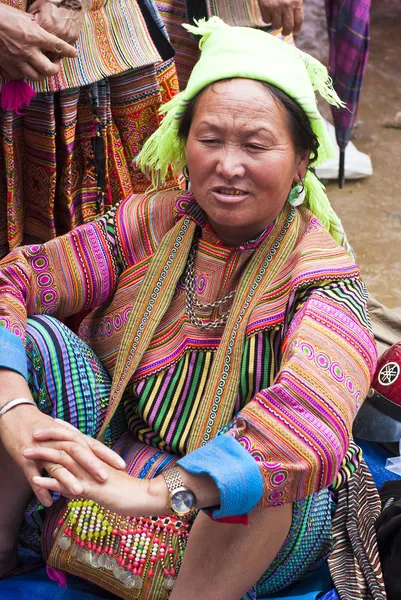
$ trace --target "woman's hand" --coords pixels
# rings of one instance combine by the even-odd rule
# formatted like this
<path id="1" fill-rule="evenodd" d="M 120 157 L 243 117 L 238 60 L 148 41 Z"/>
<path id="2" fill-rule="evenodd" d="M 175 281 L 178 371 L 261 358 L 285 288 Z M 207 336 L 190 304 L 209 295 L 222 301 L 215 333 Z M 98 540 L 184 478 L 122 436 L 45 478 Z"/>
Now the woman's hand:
<path id="1" fill-rule="evenodd" d="M 52 477 L 34 476 L 34 484 L 41 489 L 60 493 L 67 498 L 73 498 L 77 497 L 94 500 L 103 507 L 112 511 L 133 516 L 141 516 L 145 514 L 154 514 L 152 503 L 149 492 L 149 481 L 132 477 L 122 471 L 109 467 L 107 481 L 100 482 L 95 479 L 84 469 L 79 464 L 71 465 L 68 454 L 63 461 L 64 469 L 74 473 L 75 482 L 69 481 L 66 485 L 62 467 L 58 468 L 52 472 Z M 50 448 L 36 447 L 29 452 L 32 457 L 45 463 L 53 463 L 57 458 L 57 451 Z M 73 491 L 71 483 L 74 487 L 79 486 L 81 491 L 77 494 Z M 168 508 L 164 506 L 162 513 Z"/>
<path id="2" fill-rule="evenodd" d="M 70 495 L 81 495 L 82 485 L 74 475 L 75 470 L 79 469 L 84 472 L 92 479 L 103 482 L 108 478 L 107 466 L 110 465 L 117 470 L 125 468 L 125 463 L 118 455 L 99 442 L 82 434 L 75 428 L 63 422 L 43 414 L 35 406 L 22 405 L 7 412 L 0 420 L 0 438 L 7 452 L 22 469 L 35 494 L 40 502 L 46 506 L 50 506 L 52 502 L 51 494 L 42 486 L 36 486 L 35 477 L 40 477 L 44 468 L 51 475 L 56 474 Z M 34 452 L 44 446 L 52 451 L 51 460 L 43 459 Z M 31 453 L 25 452 L 27 448 L 32 449 Z"/>
<path id="3" fill-rule="evenodd" d="M 291 33 L 296 33 L 300 31 L 304 19 L 303 4 L 303 0 L 259 0 L 259 6 L 263 19 L 266 23 L 271 25 L 274 29 L 278 29 L 282 28 L 283 35 L 288 35 Z"/>
<path id="4" fill-rule="evenodd" d="M 67 7 L 72 3 L 62 2 L 58 3 L 47 0 L 36 0 L 30 7 L 28 12 L 33 15 L 36 23 L 48 32 L 71 44 L 75 43 L 79 36 L 85 15 L 84 6 L 80 4 L 79 0 L 75 2 L 75 9 Z"/>
<path id="5" fill-rule="evenodd" d="M 63 40 L 39 26 L 32 15 L 0 3 L 0 67 L 11 77 L 15 79 L 27 78 L 36 82 L 56 74 L 59 70 L 61 57 L 77 57 L 77 50 Z M 47 55 L 58 57 L 51 60 Z"/>
<path id="6" fill-rule="evenodd" d="M 73 461 L 71 456 L 67 451 L 60 455 L 59 450 L 44 444 L 45 438 L 50 444 L 56 436 L 56 430 L 48 429 L 41 432 L 42 445 L 26 449 L 24 455 L 45 465 L 57 463 L 57 468 L 51 471 L 52 478 L 37 476 L 33 478 L 34 485 L 43 490 L 49 490 L 60 493 L 67 498 L 79 497 L 94 500 L 107 509 L 132 516 L 140 516 L 146 514 L 165 514 L 167 510 L 168 491 L 163 477 L 158 477 L 156 486 L 152 485 L 156 480 L 144 480 L 133 477 L 124 472 L 109 465 L 107 467 L 108 476 L 106 481 L 101 481 L 93 477 L 90 471 L 82 466 L 81 461 Z M 72 475 L 67 482 L 64 471 Z M 80 490 L 78 494 L 74 491 L 78 486 Z M 89 437 L 87 443 L 94 442 Z M 69 426 L 71 433 L 75 429 Z"/>

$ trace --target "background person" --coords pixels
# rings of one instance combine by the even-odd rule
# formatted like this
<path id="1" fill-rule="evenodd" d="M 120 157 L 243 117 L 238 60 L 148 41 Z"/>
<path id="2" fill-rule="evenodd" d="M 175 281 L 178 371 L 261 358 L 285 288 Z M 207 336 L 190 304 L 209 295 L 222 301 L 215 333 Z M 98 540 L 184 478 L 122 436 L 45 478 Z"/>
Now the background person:
<path id="1" fill-rule="evenodd" d="M 3 0 L 0 4 L 0 69 L 0 86 L 10 79 L 28 78 L 30 86 L 37 94 L 19 115 L 12 110 L 0 110 L 0 258 L 21 244 L 44 242 L 102 214 L 116 202 L 135 192 L 145 191 L 150 182 L 133 166 L 133 160 L 145 141 L 160 123 L 158 109 L 161 103 L 171 99 L 178 90 L 172 51 L 153 1 L 149 0 L 139 3 L 135 0 L 124 5 L 116 0 L 92 4 L 83 0 L 64 0 L 58 3 L 38 0 L 30 6 L 24 1 Z M 169 179 L 165 187 L 177 187 L 177 179 Z M 62 40 L 77 44 L 78 53 Z"/>

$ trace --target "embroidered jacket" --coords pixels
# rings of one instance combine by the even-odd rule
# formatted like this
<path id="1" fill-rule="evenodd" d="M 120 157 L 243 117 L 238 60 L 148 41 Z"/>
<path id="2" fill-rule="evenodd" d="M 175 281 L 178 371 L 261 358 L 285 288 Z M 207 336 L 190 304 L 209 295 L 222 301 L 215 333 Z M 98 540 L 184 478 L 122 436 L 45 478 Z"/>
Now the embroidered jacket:
<path id="1" fill-rule="evenodd" d="M 333 482 L 348 447 L 353 419 L 368 390 L 376 362 L 376 352 L 366 309 L 366 293 L 356 265 L 307 209 L 299 207 L 290 226 L 297 242 L 271 283 L 266 286 L 247 323 L 238 394 L 230 423 L 219 435 L 197 450 L 187 453 L 191 431 L 202 426 L 197 420 L 203 393 L 224 328 L 201 330 L 191 323 L 186 310 L 183 277 L 124 395 L 125 407 L 130 429 L 143 442 L 182 456 L 179 463 L 191 472 L 212 475 L 221 490 L 221 506 L 215 517 L 245 514 L 259 502 L 270 507 L 303 498 Z M 173 191 L 131 197 L 106 215 L 42 246 L 27 246 L 13 251 L 0 264 L 0 365 L 26 374 L 26 358 L 22 341 L 27 317 L 40 312 L 61 318 L 78 313 L 85 313 L 79 332 L 113 376 L 116 356 L 128 315 L 155 250 L 166 233 L 184 212 L 202 227 L 195 260 L 195 289 L 200 302 L 215 302 L 237 287 L 242 271 L 261 240 L 236 249 L 225 247 L 211 231 L 194 199 Z M 206 320 L 215 319 L 228 307 L 223 305 L 210 312 L 196 308 L 198 316 Z"/>

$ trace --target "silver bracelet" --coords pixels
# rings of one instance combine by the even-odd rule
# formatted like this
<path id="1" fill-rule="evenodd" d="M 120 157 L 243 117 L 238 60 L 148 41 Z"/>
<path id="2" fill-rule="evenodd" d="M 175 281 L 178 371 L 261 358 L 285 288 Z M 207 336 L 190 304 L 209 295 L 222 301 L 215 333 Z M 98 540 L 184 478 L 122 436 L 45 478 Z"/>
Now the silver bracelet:
<path id="1" fill-rule="evenodd" d="M 36 407 L 37 406 L 35 402 L 32 398 L 17 398 L 9 401 L 0 408 L 0 418 L 7 412 L 15 407 L 19 405 L 25 404 L 29 404 L 34 406 Z"/>

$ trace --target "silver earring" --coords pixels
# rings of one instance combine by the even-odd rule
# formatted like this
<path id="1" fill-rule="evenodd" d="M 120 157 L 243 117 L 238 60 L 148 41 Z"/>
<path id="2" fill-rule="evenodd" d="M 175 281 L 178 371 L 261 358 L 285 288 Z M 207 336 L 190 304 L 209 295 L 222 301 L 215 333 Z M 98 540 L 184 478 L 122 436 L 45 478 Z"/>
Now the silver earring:
<path id="1" fill-rule="evenodd" d="M 304 202 L 306 194 L 305 190 L 304 183 L 305 182 L 301 181 L 292 188 L 289 195 L 287 200 L 291 206 L 295 207 L 299 206 Z"/>

